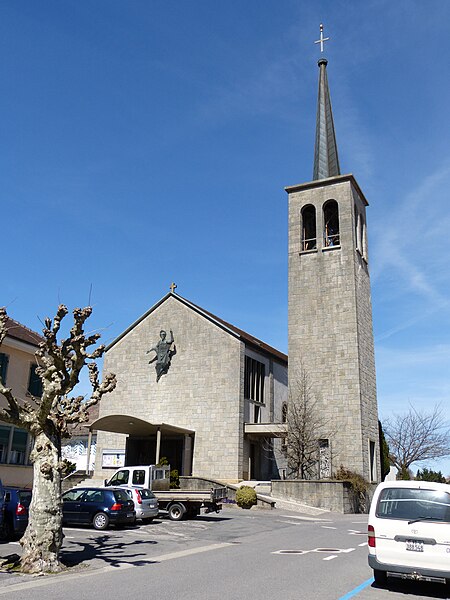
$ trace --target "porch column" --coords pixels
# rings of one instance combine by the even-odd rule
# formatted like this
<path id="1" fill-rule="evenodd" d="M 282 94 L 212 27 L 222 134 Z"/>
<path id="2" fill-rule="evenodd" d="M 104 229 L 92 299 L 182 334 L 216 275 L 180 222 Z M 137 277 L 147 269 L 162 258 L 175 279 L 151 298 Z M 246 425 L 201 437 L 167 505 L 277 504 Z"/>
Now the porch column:
<path id="1" fill-rule="evenodd" d="M 92 436 L 92 432 L 90 429 L 88 433 L 87 451 L 86 470 L 86 474 L 90 474 L 90 456 L 91 452 Z"/>
<path id="2" fill-rule="evenodd" d="M 190 434 L 185 434 L 184 438 L 183 449 L 183 454 L 182 475 L 191 476 L 192 455 L 193 443 L 193 439 Z"/>
<path id="3" fill-rule="evenodd" d="M 156 451 L 155 464 L 158 464 L 160 459 L 160 455 L 161 435 L 161 428 L 159 427 L 157 428 L 156 437 Z"/>

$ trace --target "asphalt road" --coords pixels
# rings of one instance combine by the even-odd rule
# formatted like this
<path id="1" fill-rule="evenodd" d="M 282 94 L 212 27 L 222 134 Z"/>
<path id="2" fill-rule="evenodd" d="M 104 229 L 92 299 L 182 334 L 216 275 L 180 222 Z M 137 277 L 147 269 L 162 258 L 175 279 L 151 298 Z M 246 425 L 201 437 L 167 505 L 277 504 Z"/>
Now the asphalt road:
<path id="1" fill-rule="evenodd" d="M 0 599 L 75 600 L 156 597 L 160 600 L 182 599 L 209 600 L 239 599 L 290 600 L 367 600 L 409 598 L 448 598 L 448 590 L 442 585 L 393 581 L 387 589 L 375 588 L 367 563 L 367 521 L 364 515 L 340 515 L 327 513 L 318 519 L 284 511 L 225 509 L 220 515 L 204 516 L 192 521 L 173 522 L 163 519 L 145 526 L 100 532 L 87 528 L 66 528 L 62 557 L 73 568 L 61 575 L 36 578 L 14 574 L 0 573 Z M 17 543 L 0 543 L 0 557 L 21 550 Z"/>

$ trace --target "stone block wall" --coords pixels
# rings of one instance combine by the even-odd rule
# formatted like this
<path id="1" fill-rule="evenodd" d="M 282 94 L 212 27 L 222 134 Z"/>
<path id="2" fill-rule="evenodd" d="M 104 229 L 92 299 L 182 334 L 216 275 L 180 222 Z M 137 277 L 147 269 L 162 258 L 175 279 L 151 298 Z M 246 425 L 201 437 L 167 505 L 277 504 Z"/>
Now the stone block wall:
<path id="1" fill-rule="evenodd" d="M 341 481 L 315 481 L 285 480 L 285 481 L 272 481 L 272 496 L 274 497 L 297 502 L 322 509 L 345 514 L 349 514 L 358 512 L 358 502 L 349 482 Z"/>
<path id="2" fill-rule="evenodd" d="M 317 401 L 325 426 L 320 436 L 330 439 L 332 467 L 334 472 L 342 465 L 370 479 L 368 460 L 370 439 L 376 442 L 376 457 L 378 453 L 376 392 L 370 293 L 370 283 L 367 264 L 362 269 L 356 250 L 354 211 L 355 191 L 351 176 L 338 177 L 289 189 L 289 388 L 291 397 L 296 395 L 296 385 L 302 369 L 307 372 L 312 394 Z M 340 245 L 325 247 L 323 237 L 323 206 L 330 199 L 337 201 L 339 209 Z M 301 244 L 301 209 L 308 204 L 315 206 L 317 223 L 317 249 L 303 252 Z M 365 212 L 364 202 L 358 196 L 358 200 Z"/>
<path id="3" fill-rule="evenodd" d="M 103 370 L 117 373 L 117 388 L 103 400 L 100 407 L 100 417 L 115 414 L 124 414 L 137 417 L 153 423 L 164 423 L 194 431 L 193 474 L 201 476 L 218 477 L 237 480 L 242 476 L 243 417 L 244 413 L 241 379 L 243 375 L 243 343 L 238 339 L 187 306 L 175 297 L 170 296 L 145 316 L 107 351 Z M 161 377 L 157 383 L 154 364 L 148 364 L 154 353 L 145 353 L 158 342 L 160 329 L 173 332 L 176 349 L 168 374 Z M 115 448 L 125 444 L 125 436 L 100 431 L 98 435 L 96 474 L 101 468 L 102 448 Z"/>

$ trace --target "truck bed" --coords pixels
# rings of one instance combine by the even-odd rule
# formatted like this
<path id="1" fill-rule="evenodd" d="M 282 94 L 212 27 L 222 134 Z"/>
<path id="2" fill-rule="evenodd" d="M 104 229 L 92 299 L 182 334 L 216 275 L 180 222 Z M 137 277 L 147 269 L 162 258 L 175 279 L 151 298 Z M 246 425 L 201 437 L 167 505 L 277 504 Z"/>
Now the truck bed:
<path id="1" fill-rule="evenodd" d="M 219 502 L 225 498 L 226 498 L 227 492 L 226 488 L 213 488 L 215 489 L 203 490 L 179 490 L 179 489 L 163 491 L 155 491 L 153 492 L 159 501 L 164 502 L 176 501 L 181 502 L 196 502 L 200 503 L 215 502 Z"/>

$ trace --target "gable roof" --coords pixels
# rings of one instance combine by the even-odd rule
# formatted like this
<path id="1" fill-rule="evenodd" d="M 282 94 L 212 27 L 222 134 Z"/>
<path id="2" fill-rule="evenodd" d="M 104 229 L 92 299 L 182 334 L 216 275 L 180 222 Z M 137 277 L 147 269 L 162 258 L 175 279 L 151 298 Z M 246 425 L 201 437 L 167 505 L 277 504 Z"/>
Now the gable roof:
<path id="1" fill-rule="evenodd" d="M 262 341 L 248 333 L 236 327 L 210 312 L 198 306 L 174 292 L 170 292 L 152 307 L 106 347 L 106 353 L 118 342 L 124 337 L 161 305 L 171 297 L 178 301 L 216 325 L 242 341 L 247 345 L 260 352 L 274 358 L 283 363 L 288 363 L 288 356 L 280 351 Z"/>
<path id="2" fill-rule="evenodd" d="M 21 341 L 31 345 L 37 348 L 44 339 L 42 336 L 13 319 L 8 316 L 6 325 L 7 329 L 7 337 Z"/>

